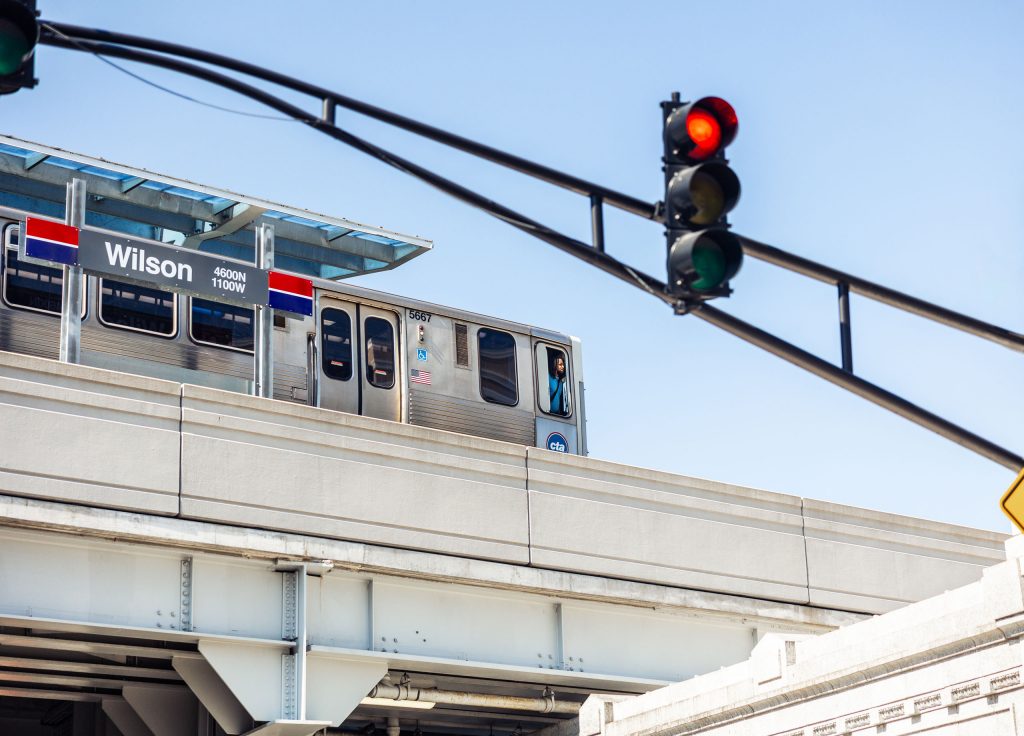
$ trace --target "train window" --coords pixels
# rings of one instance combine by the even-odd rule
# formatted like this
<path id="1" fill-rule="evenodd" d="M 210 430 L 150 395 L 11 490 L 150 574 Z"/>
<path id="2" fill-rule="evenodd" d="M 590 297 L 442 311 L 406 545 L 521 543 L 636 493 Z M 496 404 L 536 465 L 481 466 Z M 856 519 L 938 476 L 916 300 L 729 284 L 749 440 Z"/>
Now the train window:
<path id="1" fill-rule="evenodd" d="M 16 226 L 6 228 L 6 246 L 4 250 L 5 259 L 3 264 L 2 297 L 4 302 L 12 307 L 53 314 L 59 316 L 61 312 L 63 271 L 60 267 L 37 265 L 20 259 L 18 253 L 18 230 Z M 84 289 L 80 314 L 85 315 Z"/>
<path id="2" fill-rule="evenodd" d="M 363 324 L 366 337 L 366 381 L 377 388 L 389 389 L 395 385 L 394 331 L 390 322 L 384 319 L 376 317 L 368 317 Z"/>
<path id="3" fill-rule="evenodd" d="M 99 320 L 106 326 L 144 332 L 169 338 L 177 333 L 176 317 L 176 297 L 174 293 L 108 279 L 100 279 Z"/>
<path id="4" fill-rule="evenodd" d="M 537 345 L 536 352 L 538 386 L 547 388 L 546 392 L 542 387 L 538 394 L 539 405 L 543 412 L 557 416 L 568 417 L 571 413 L 571 382 L 569 376 L 569 364 L 566 351 L 549 345 Z"/>
<path id="5" fill-rule="evenodd" d="M 254 325 L 255 309 L 248 307 L 243 307 L 197 298 L 191 298 L 190 338 L 197 343 L 208 344 L 252 353 L 254 347 Z"/>
<path id="6" fill-rule="evenodd" d="M 352 339 L 351 320 L 347 312 L 332 308 L 324 308 L 321 312 L 322 369 L 324 374 L 331 379 L 346 381 L 352 377 Z"/>
<path id="7" fill-rule="evenodd" d="M 479 329 L 478 336 L 480 383 L 480 394 L 484 401 L 511 406 L 518 404 L 515 338 L 508 333 L 485 329 Z"/>

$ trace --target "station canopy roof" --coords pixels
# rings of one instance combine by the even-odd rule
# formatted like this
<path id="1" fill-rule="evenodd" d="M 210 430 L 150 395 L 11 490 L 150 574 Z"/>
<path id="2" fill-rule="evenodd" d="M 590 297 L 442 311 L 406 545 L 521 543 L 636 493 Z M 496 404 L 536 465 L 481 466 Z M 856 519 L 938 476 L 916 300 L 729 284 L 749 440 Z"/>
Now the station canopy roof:
<path id="1" fill-rule="evenodd" d="M 273 224 L 275 233 L 275 268 L 309 276 L 335 280 L 393 268 L 431 249 L 430 241 L 266 201 L 5 136 L 0 136 L 0 205 L 55 219 L 64 219 L 67 183 L 75 177 L 86 180 L 86 225 L 191 248 L 251 263 L 255 257 L 255 231 L 261 221 Z"/>

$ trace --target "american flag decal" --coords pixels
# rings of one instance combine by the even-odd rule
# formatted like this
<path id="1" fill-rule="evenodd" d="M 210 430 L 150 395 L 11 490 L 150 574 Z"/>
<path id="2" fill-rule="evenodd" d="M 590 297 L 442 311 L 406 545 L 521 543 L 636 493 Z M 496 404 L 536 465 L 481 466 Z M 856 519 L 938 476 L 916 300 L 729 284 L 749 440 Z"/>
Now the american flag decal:
<path id="1" fill-rule="evenodd" d="M 423 370 L 412 369 L 410 373 L 410 382 L 415 383 L 431 385 L 431 372 Z"/>

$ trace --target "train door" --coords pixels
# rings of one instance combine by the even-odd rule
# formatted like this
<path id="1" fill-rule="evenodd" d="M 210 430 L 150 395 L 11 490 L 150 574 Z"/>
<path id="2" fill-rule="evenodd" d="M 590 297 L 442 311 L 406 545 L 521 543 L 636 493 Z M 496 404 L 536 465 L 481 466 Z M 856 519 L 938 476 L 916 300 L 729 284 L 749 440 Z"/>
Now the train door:
<path id="1" fill-rule="evenodd" d="M 358 305 L 358 313 L 361 321 L 360 332 L 362 370 L 360 372 L 361 398 L 360 414 L 395 421 L 401 421 L 401 380 L 400 352 L 398 348 L 398 318 L 396 313 L 366 305 Z"/>
<path id="2" fill-rule="evenodd" d="M 573 369 L 569 354 L 564 346 L 541 341 L 534 341 L 534 360 L 537 382 L 538 413 L 536 420 L 536 446 L 558 452 L 575 454 L 579 452 L 577 440 L 576 415 Z"/>
<path id="3" fill-rule="evenodd" d="M 319 343 L 315 361 L 317 378 L 315 403 L 324 408 L 397 421 L 401 420 L 401 397 L 399 357 L 397 347 L 398 316 L 393 312 L 322 295 L 319 301 L 318 333 Z"/>

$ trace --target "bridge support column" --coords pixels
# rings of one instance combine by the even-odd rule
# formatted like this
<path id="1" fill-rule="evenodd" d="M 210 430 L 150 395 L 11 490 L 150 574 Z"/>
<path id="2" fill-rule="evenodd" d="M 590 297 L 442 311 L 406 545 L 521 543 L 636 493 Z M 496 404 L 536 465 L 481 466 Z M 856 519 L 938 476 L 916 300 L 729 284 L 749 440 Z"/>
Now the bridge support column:
<path id="1" fill-rule="evenodd" d="M 322 573 L 331 568 L 307 563 L 283 563 L 276 568 L 282 575 L 282 639 L 293 642 L 292 651 L 282 654 L 280 648 L 258 643 L 237 642 L 220 639 L 200 639 L 198 647 L 205 660 L 173 659 L 175 668 L 224 730 L 233 736 L 244 733 L 272 736 L 308 736 L 329 725 L 338 726 L 355 710 L 361 700 L 387 673 L 387 663 L 380 660 L 371 661 L 319 652 L 312 654 L 308 651 L 307 630 L 307 582 L 309 574 Z M 257 721 L 269 722 L 253 731 L 246 731 Z"/>
<path id="2" fill-rule="evenodd" d="M 298 564 L 293 567 L 283 568 L 279 567 L 279 571 L 283 572 L 283 597 L 282 638 L 294 642 L 293 652 L 282 655 L 282 704 L 285 718 L 302 720 L 306 717 L 307 667 L 307 650 L 308 646 L 306 610 L 307 594 L 307 582 L 306 565 Z"/>
<path id="3" fill-rule="evenodd" d="M 221 679 L 210 664 L 202 659 L 179 657 L 174 657 L 171 664 L 206 709 L 225 732 L 231 736 L 236 736 L 250 730 L 253 725 L 253 720 L 231 690 Z"/>
<path id="4" fill-rule="evenodd" d="M 102 701 L 102 710 L 123 736 L 153 736 L 144 722 L 132 707 L 122 698 L 107 698 Z"/>
<path id="5" fill-rule="evenodd" d="M 127 685 L 121 690 L 124 699 L 154 736 L 194 736 L 198 720 L 198 704 L 194 695 L 185 688 L 176 687 L 141 685 Z"/>

